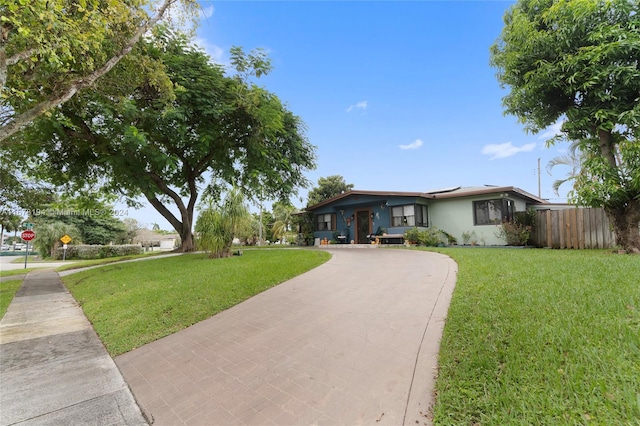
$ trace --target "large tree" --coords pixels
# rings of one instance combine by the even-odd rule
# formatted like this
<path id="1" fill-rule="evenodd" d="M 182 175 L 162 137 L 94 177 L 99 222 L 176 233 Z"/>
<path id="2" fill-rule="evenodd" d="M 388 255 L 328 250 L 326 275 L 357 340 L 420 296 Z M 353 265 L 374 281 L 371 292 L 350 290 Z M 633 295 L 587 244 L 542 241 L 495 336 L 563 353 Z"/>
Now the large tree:
<path id="1" fill-rule="evenodd" d="M 628 251 L 640 251 L 640 3 L 630 0 L 590 0 L 576 1 L 540 0 L 520 0 L 508 10 L 504 18 L 505 26 L 498 40 L 491 48 L 491 62 L 497 69 L 500 83 L 511 91 L 503 99 L 505 112 L 517 116 L 530 132 L 537 132 L 562 119 L 561 135 L 549 141 L 551 145 L 561 140 L 575 141 L 582 155 L 580 170 L 574 181 L 573 200 L 582 205 L 604 207 L 614 228 L 617 244 Z"/>
<path id="2" fill-rule="evenodd" d="M 241 72 L 233 77 L 226 76 L 221 67 L 212 63 L 207 55 L 191 45 L 187 37 L 158 27 L 155 37 L 139 45 L 143 55 L 164 68 L 174 87 L 174 97 L 167 98 L 158 85 L 154 74 L 142 79 L 134 75 L 135 86 L 128 91 L 117 85 L 112 92 L 89 90 L 57 109 L 51 118 L 41 118 L 22 134 L 21 152 L 39 159 L 36 169 L 44 176 L 58 184 L 91 181 L 132 200 L 141 195 L 168 221 L 181 236 L 183 252 L 194 250 L 192 229 L 195 205 L 208 177 L 213 182 L 221 181 L 242 188 L 246 194 L 254 190 L 274 197 L 286 198 L 306 181 L 302 173 L 315 165 L 314 149 L 306 139 L 301 120 L 286 109 L 276 96 L 247 80 L 251 74 L 258 75 L 266 73 L 270 67 L 267 58 L 260 53 L 247 55 L 235 48 L 231 57 Z M 171 206 L 178 208 L 178 216 L 172 212 Z M 131 77 L 130 70 L 123 69 L 124 74 Z M 117 81 L 118 73 L 109 77 Z"/>
<path id="3" fill-rule="evenodd" d="M 43 207 L 29 217 L 29 222 L 33 222 L 37 230 L 46 225 L 60 223 L 71 226 L 77 231 L 81 241 L 86 244 L 106 245 L 111 243 L 122 244 L 127 240 L 127 230 L 125 224 L 119 216 L 119 211 L 114 210 L 110 202 L 113 198 L 86 189 L 82 195 L 70 196 L 66 194 L 62 194 L 53 202 Z M 65 234 L 59 234 L 59 238 Z"/>
<path id="4" fill-rule="evenodd" d="M 332 197 L 339 195 L 342 193 L 352 190 L 354 186 L 353 184 L 347 184 L 342 175 L 332 175 L 327 177 L 322 177 L 318 179 L 318 186 L 311 189 L 308 195 L 308 206 L 312 206 Z"/>
<path id="5" fill-rule="evenodd" d="M 42 114 L 69 100 L 79 91 L 93 85 L 97 79 L 109 72 L 133 47 L 145 33 L 163 17 L 168 9 L 180 0 L 117 0 L 113 1 L 93 0 L 74 1 L 62 0 L 18 0 L 0 3 L 0 143 Z M 191 0 L 181 0 L 183 4 L 192 10 L 198 4 Z"/>
<path id="6" fill-rule="evenodd" d="M 54 192 L 51 187 L 43 183 L 38 183 L 23 174 L 19 169 L 26 169 L 28 165 L 24 165 L 19 162 L 13 163 L 11 158 L 2 158 L 0 161 L 0 221 L 16 215 L 25 218 L 31 214 L 54 200 Z"/>

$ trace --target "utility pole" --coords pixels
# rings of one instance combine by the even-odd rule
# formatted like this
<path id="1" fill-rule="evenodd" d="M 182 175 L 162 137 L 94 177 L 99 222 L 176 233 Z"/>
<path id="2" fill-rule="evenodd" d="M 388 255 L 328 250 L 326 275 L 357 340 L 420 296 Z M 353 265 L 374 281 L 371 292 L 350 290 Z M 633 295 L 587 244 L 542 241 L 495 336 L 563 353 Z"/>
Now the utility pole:
<path id="1" fill-rule="evenodd" d="M 263 211 L 262 202 L 260 199 L 259 208 L 259 235 L 258 246 L 261 246 L 262 238 L 262 225 L 263 227 L 262 217 Z"/>
<path id="2" fill-rule="evenodd" d="M 540 158 L 538 158 L 538 167 L 537 171 L 538 177 L 538 197 L 541 198 L 541 182 L 540 163 Z"/>

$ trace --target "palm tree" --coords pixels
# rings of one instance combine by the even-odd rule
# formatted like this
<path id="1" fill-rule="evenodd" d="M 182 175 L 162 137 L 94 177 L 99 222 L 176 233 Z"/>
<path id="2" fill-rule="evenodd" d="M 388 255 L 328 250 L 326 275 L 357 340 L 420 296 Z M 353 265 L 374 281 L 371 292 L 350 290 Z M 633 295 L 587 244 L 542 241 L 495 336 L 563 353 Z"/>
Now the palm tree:
<path id="1" fill-rule="evenodd" d="M 272 231 L 274 238 L 279 238 L 283 244 L 284 243 L 284 239 L 287 233 L 291 231 L 292 214 L 297 210 L 291 205 L 284 203 L 274 203 L 273 210 L 273 214 L 275 221 L 272 226 Z"/>
<path id="2" fill-rule="evenodd" d="M 237 232 L 242 225 L 242 221 L 249 220 L 250 216 L 242 194 L 239 190 L 235 189 L 228 193 L 221 207 L 218 210 L 212 203 L 200 213 L 196 222 L 195 230 L 197 235 L 197 240 L 198 248 L 208 252 L 210 257 L 215 258 L 229 257 L 232 254 L 230 249 Z"/>
<path id="3" fill-rule="evenodd" d="M 34 241 L 34 244 L 42 258 L 52 257 L 56 258 L 56 249 L 62 245 L 60 238 L 65 235 L 69 235 L 72 239 L 74 243 L 81 243 L 81 233 L 75 225 L 72 225 L 61 222 L 54 222 L 38 225 L 36 228 L 37 237 Z"/>
<path id="4" fill-rule="evenodd" d="M 17 230 L 19 230 L 22 219 L 20 216 L 13 214 L 6 216 L 2 217 L 0 221 L 0 243 L 4 242 L 4 233 L 5 231 L 9 232 L 13 231 L 17 234 Z"/>
<path id="5" fill-rule="evenodd" d="M 587 156 L 586 152 L 581 149 L 582 141 L 574 141 L 569 145 L 569 150 L 567 154 L 555 157 L 547 163 L 547 171 L 551 176 L 551 170 L 558 165 L 571 167 L 571 169 L 565 178 L 555 180 L 552 186 L 555 194 L 559 196 L 559 188 L 567 182 L 575 180 L 581 171 L 581 166 Z"/>

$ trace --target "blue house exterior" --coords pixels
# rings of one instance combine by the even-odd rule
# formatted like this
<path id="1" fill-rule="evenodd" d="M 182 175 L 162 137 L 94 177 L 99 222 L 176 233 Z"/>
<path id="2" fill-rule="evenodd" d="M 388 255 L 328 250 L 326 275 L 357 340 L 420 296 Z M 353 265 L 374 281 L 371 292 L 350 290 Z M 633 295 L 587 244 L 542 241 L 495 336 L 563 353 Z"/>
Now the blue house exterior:
<path id="1" fill-rule="evenodd" d="M 327 200 L 309 208 L 314 214 L 315 229 L 314 236 L 321 239 L 335 240 L 339 242 L 353 242 L 357 244 L 368 244 L 376 235 L 380 236 L 384 233 L 397 239 L 407 230 L 415 227 L 424 228 L 429 227 L 428 206 L 430 198 L 427 193 L 404 192 L 359 191 L 353 190 Z"/>
<path id="2" fill-rule="evenodd" d="M 415 228 L 426 229 L 433 227 L 445 231 L 459 240 L 463 238 L 463 233 L 470 233 L 485 244 L 496 245 L 507 245 L 497 235 L 497 230 L 503 220 L 510 220 L 517 211 L 525 211 L 533 205 L 548 204 L 547 201 L 514 187 L 484 186 L 486 187 L 456 187 L 435 191 L 421 192 L 370 191 L 352 190 L 306 208 L 313 213 L 314 227 L 314 237 L 321 240 L 325 239 L 341 243 L 368 244 L 377 237 L 380 243 L 402 243 L 402 237 L 407 230 Z"/>

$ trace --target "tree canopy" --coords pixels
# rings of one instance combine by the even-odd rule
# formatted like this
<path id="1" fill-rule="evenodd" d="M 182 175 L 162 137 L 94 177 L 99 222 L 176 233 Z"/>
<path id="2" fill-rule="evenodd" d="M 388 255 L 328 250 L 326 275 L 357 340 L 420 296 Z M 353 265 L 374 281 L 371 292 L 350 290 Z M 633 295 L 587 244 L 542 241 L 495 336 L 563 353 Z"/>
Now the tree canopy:
<path id="1" fill-rule="evenodd" d="M 637 1 L 623 0 L 560 1 L 550 0 L 520 0 L 508 10 L 504 18 L 505 26 L 498 40 L 491 48 L 491 62 L 498 70 L 498 81 L 510 91 L 503 99 L 505 113 L 516 115 L 529 131 L 537 132 L 558 121 L 562 120 L 561 135 L 549 141 L 552 145 L 560 140 L 575 141 L 581 153 L 580 171 L 575 178 L 572 199 L 580 204 L 605 208 L 616 232 L 617 244 L 630 251 L 640 250 L 640 127 L 640 5 Z"/>
<path id="2" fill-rule="evenodd" d="M 343 176 L 339 175 L 333 175 L 326 177 L 322 177 L 318 179 L 318 186 L 313 188 L 309 192 L 307 205 L 310 206 L 317 204 L 325 200 L 338 195 L 344 192 L 347 192 L 353 189 L 354 185 L 346 183 Z"/>
<path id="3" fill-rule="evenodd" d="M 287 109 L 275 95 L 248 81 L 249 76 L 267 73 L 269 66 L 268 58 L 259 53 L 245 55 L 239 48 L 232 51 L 233 61 L 239 65 L 241 74 L 226 77 L 221 67 L 212 63 L 207 55 L 191 45 L 187 36 L 157 27 L 154 37 L 139 43 L 137 54 L 162 67 L 173 88 L 173 96 L 168 97 L 159 85 L 153 70 L 133 79 L 130 87 L 119 85 L 87 90 L 59 108 L 49 117 L 42 117 L 21 134 L 20 152 L 38 159 L 34 166 L 40 176 L 59 184 L 92 182 L 132 200 L 141 195 L 180 233 L 184 252 L 194 249 L 192 230 L 195 204 L 207 178 L 241 188 L 247 194 L 257 191 L 278 198 L 286 198 L 306 181 L 303 172 L 315 166 L 314 147 L 307 142 L 302 121 Z M 131 71 L 122 65 L 109 76 L 116 81 L 120 75 L 131 76 Z M 174 215 L 170 205 L 176 206 L 180 214 Z"/>
<path id="4" fill-rule="evenodd" d="M 97 79 L 109 72 L 133 47 L 146 32 L 157 23 L 178 0 L 120 0 L 116 1 L 86 0 L 71 2 L 64 0 L 18 0 L 0 3 L 0 143 L 42 114 L 72 98 L 79 91 L 93 85 Z M 197 3 L 190 0 L 182 0 L 192 17 Z"/>

